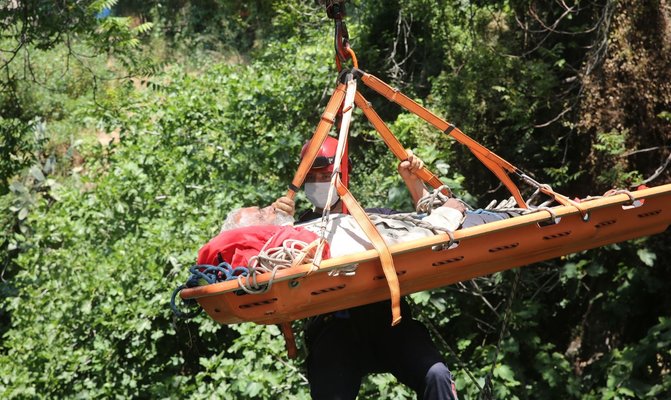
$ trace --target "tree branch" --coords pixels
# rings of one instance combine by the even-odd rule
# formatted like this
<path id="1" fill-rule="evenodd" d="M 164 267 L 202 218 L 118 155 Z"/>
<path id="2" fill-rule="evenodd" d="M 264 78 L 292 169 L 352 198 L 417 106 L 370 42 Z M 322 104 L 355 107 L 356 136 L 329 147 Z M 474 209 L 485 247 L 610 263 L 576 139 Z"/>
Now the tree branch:
<path id="1" fill-rule="evenodd" d="M 657 147 L 653 147 L 642 149 L 630 151 L 622 154 L 620 157 L 628 157 L 632 155 L 640 153 L 653 151 L 663 149 L 670 148 L 671 146 L 655 146 Z"/>
<path id="2" fill-rule="evenodd" d="M 639 184 L 646 184 L 650 182 L 660 176 L 662 173 L 668 166 L 671 162 L 671 152 L 663 164 L 658 168 L 657 169 L 653 175 L 643 181 Z M 637 186 L 639 185 L 634 185 Z"/>

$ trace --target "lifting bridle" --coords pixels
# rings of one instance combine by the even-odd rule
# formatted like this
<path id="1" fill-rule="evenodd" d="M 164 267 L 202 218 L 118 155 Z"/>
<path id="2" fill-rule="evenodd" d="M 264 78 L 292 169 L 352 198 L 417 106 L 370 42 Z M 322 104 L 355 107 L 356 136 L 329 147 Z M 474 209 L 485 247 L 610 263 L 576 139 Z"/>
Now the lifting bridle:
<path id="1" fill-rule="evenodd" d="M 348 32 L 343 18 L 345 14 L 344 0 L 336 1 L 319 1 L 326 6 L 327 15 L 335 21 L 334 37 L 335 61 L 339 74 L 339 82 L 325 109 L 289 187 L 286 196 L 292 199 L 303 183 L 320 149 L 330 130 L 342 114 L 346 88 L 351 79 L 362 83 L 374 91 L 424 120 L 467 147 L 504 185 L 510 192 L 520 208 L 529 208 L 516 184 L 510 179 L 512 175 L 563 205 L 575 206 L 583 216 L 583 221 L 588 218 L 580 204 L 554 191 L 547 185 L 541 185 L 519 169 L 464 133 L 454 125 L 446 121 L 378 78 L 359 69 L 356 56 L 350 45 Z M 390 251 L 367 215 L 347 188 L 347 166 L 341 164 L 335 171 L 343 171 L 343 179 L 335 178 L 335 188 L 343 201 L 343 211 L 349 211 L 369 238 L 380 258 L 380 263 L 389 287 L 392 307 L 392 326 L 400 322 L 400 288 Z M 355 105 L 360 108 L 395 156 L 402 162 L 408 158 L 406 150 L 369 103 L 357 89 L 354 101 Z M 452 195 L 441 180 L 424 166 L 415 174 L 433 189 L 441 188 L 445 195 Z M 287 340 L 287 348 L 290 355 L 296 353 L 290 323 L 285 323 L 280 326 Z M 351 59 L 352 69 L 343 69 L 344 63 Z M 345 164 L 348 159 L 346 152 L 339 157 Z"/>

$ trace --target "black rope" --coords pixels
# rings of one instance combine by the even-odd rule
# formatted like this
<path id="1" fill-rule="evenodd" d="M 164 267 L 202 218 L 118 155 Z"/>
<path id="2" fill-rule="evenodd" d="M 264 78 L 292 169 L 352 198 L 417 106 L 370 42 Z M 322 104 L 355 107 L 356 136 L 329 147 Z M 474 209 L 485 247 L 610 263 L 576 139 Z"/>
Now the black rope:
<path id="1" fill-rule="evenodd" d="M 437 328 L 431 319 L 426 316 L 422 308 L 413 303 L 413 309 L 419 316 L 423 323 L 428 326 L 434 336 L 438 338 L 441 344 L 457 361 L 460 367 L 467 375 L 479 391 L 478 400 L 494 400 L 492 379 L 495 368 L 502 343 L 506 333 L 511 315 L 512 305 L 518 289 L 521 276 L 519 269 L 514 269 L 515 277 L 508 300 L 508 304 L 504 313 L 504 317 L 498 339 L 493 361 L 490 370 L 485 377 L 484 387 L 480 385 L 475 377 L 464 362 L 449 344 Z"/>
<path id="2" fill-rule="evenodd" d="M 485 383 L 478 397 L 479 400 L 493 400 L 492 391 L 493 388 L 492 381 L 493 374 L 495 369 L 502 342 L 507 330 L 512 308 L 512 305 L 519 285 L 521 274 L 519 269 L 514 269 L 515 277 L 513 282 L 513 286 L 510 293 L 507 306 L 505 311 L 501 329 L 499 335 L 495 352 L 491 367 L 485 378 Z"/>
<path id="3" fill-rule="evenodd" d="M 452 356 L 456 359 L 459 366 L 467 375 L 480 392 L 483 390 L 475 377 L 468 368 L 467 366 L 459 356 L 448 343 L 432 321 L 432 320 L 425 315 L 423 308 L 419 307 L 413 302 L 413 312 L 418 313 L 423 323 L 429 327 L 435 337 L 437 337 L 440 341 L 442 346 L 447 349 Z"/>

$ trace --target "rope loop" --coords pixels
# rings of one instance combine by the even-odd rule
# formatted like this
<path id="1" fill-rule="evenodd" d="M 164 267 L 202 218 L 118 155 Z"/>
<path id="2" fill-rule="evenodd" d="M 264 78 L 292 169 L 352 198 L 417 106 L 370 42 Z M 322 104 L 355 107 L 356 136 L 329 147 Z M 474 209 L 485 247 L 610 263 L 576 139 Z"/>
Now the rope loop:
<path id="1" fill-rule="evenodd" d="M 205 264 L 200 264 L 190 267 L 189 270 L 192 275 L 187 282 L 187 286 L 190 287 L 199 286 L 203 284 L 201 280 L 205 280 L 205 284 L 212 284 L 218 282 L 236 279 L 238 275 L 245 275 L 249 274 L 249 270 L 246 267 L 240 266 L 234 268 L 228 262 L 222 262 L 216 266 Z"/>
<path id="2" fill-rule="evenodd" d="M 185 319 L 190 319 L 196 317 L 203 309 L 199 307 L 194 309 L 188 312 L 185 312 L 179 309 L 176 304 L 176 297 L 181 291 L 187 287 L 187 285 L 180 285 L 173 291 L 170 302 L 170 305 L 174 315 L 178 318 Z M 183 303 L 189 306 L 197 305 L 197 303 L 194 299 L 183 301 Z"/>
<path id="3" fill-rule="evenodd" d="M 544 211 L 548 212 L 550 216 L 548 220 L 550 222 L 553 224 L 557 224 L 560 220 L 561 218 L 557 216 L 556 212 L 550 207 L 544 206 L 540 206 L 535 208 L 530 212 L 537 212 Z"/>
<path id="4" fill-rule="evenodd" d="M 625 189 L 620 189 L 616 190 L 613 190 L 606 193 L 605 196 L 611 196 L 619 194 L 624 194 L 628 196 L 630 200 L 631 201 L 627 204 L 629 205 L 636 206 L 640 204 L 640 200 L 639 202 L 630 191 Z"/>
<path id="5" fill-rule="evenodd" d="M 188 312 L 184 312 L 179 309 L 176 304 L 176 296 L 184 289 L 236 279 L 250 275 L 250 270 L 245 266 L 232 267 L 228 262 L 223 262 L 217 265 L 201 264 L 194 265 L 189 268 L 190 276 L 187 280 L 186 284 L 178 286 L 172 293 L 170 304 L 175 317 L 187 319 L 192 318 L 199 314 L 202 309 L 201 308 Z M 190 299 L 182 302 L 190 306 L 197 304 L 196 300 Z"/>
<path id="6" fill-rule="evenodd" d="M 443 193 L 441 192 L 445 190 L 451 194 L 451 189 L 446 185 L 442 185 L 439 187 L 434 189 L 433 191 L 419 199 L 417 203 L 416 210 L 417 213 L 424 213 L 430 215 L 433 209 L 437 208 L 441 206 L 451 198 Z"/>
<path id="7" fill-rule="evenodd" d="M 449 250 L 456 243 L 455 238 L 453 232 L 448 230 L 443 231 L 449 236 L 449 241 L 446 243 L 442 243 L 438 245 L 434 245 L 431 249 L 434 251 L 438 251 Z"/>

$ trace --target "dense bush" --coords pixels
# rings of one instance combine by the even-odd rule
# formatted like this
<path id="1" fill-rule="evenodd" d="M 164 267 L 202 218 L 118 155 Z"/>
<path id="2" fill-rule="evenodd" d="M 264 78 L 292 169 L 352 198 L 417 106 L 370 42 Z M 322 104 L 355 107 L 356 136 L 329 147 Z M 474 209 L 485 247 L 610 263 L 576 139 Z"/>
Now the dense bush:
<path id="1" fill-rule="evenodd" d="M 172 289 L 184 281 L 199 247 L 216 232 L 227 211 L 240 205 L 268 204 L 284 193 L 297 165 L 301 144 L 311 135 L 335 81 L 330 23 L 316 6 L 298 2 L 153 2 L 123 1 L 112 12 L 136 19 L 154 21 L 153 37 L 133 43 L 137 50 L 97 57 L 78 67 L 62 68 L 70 49 L 101 49 L 90 41 L 115 39 L 98 32 L 81 41 L 41 48 L 38 42 L 26 43 L 42 85 L 30 80 L 12 81 L 11 89 L 1 92 L 0 180 L 2 279 L 0 283 L 0 396 L 4 398 L 139 397 L 162 398 L 309 398 L 302 358 L 287 361 L 278 328 L 246 324 L 220 327 L 203 314 L 188 322 L 174 318 L 168 305 Z M 623 98 L 616 113 L 601 107 L 613 87 L 626 87 L 615 65 L 631 51 L 657 61 L 663 77 L 667 60 L 655 55 L 669 46 L 664 24 L 654 25 L 665 42 L 658 49 L 644 40 L 627 41 L 628 27 L 641 25 L 643 16 L 670 17 L 661 3 L 578 2 L 582 8 L 566 11 L 555 2 L 501 1 L 476 2 L 400 0 L 350 3 L 350 33 L 363 69 L 390 81 L 520 167 L 571 195 L 596 194 L 612 185 L 633 184 L 651 175 L 668 154 L 669 100 L 669 78 L 655 85 L 642 77 L 635 87 L 662 95 L 648 96 L 642 109 Z M 416 315 L 428 325 L 455 375 L 462 398 L 478 398 L 487 378 L 493 382 L 493 398 L 663 398 L 671 395 L 671 299 L 665 286 L 669 278 L 669 237 L 667 233 L 651 238 L 634 240 L 411 296 Z M 506 195 L 467 151 L 416 119 L 364 90 L 393 131 L 465 199 L 480 204 Z M 396 162 L 357 110 L 350 145 L 354 168 L 352 191 L 364 205 L 408 209 L 411 203 L 395 170 Z M 387 374 L 368 377 L 360 398 L 409 398 L 413 394 Z M 43 33 L 52 39 L 64 11 L 39 2 L 25 2 L 47 8 Z M 618 33 L 613 55 L 585 53 L 579 49 L 599 42 L 611 32 Z M 633 158 L 623 163 L 622 152 L 633 145 L 637 149 L 657 147 L 654 161 Z M 102 22 L 88 18 L 77 28 L 80 36 Z M 579 110 L 608 120 L 604 125 L 582 120 Z M 668 171 L 662 171 L 650 184 L 668 182 Z M 616 168 L 595 169 L 597 159 Z M 645 121 L 648 132 L 638 132 L 637 121 Z M 17 64 L 7 64 L 8 71 L 19 71 Z M 552 31 L 542 23 L 556 21 Z M 3 8 L 0 17 L 15 15 Z M 307 205 L 299 194 L 299 208 Z"/>

